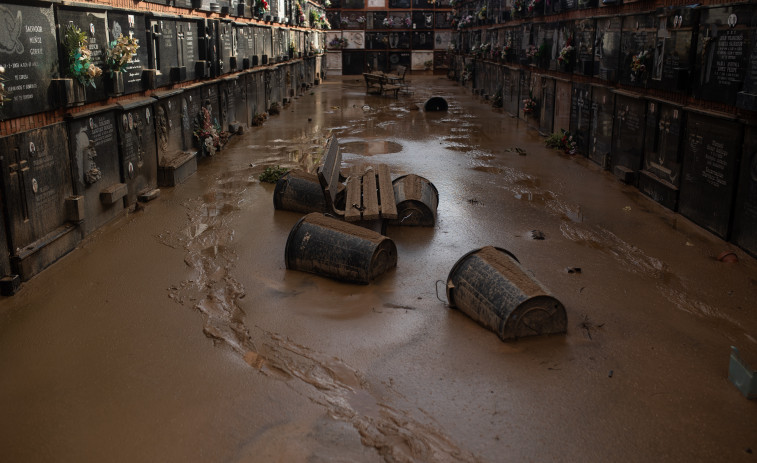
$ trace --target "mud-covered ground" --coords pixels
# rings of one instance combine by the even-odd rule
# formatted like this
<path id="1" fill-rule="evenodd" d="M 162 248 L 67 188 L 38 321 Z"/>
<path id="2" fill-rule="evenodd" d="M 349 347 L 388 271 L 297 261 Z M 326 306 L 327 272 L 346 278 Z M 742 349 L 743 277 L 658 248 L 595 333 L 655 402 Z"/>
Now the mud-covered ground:
<path id="1" fill-rule="evenodd" d="M 0 300 L 0 458 L 8 462 L 131 462 L 578 461 L 757 461 L 757 401 L 747 401 L 727 378 L 730 346 L 739 346 L 747 363 L 757 369 L 757 265 L 752 257 L 651 201 L 586 160 L 544 148 L 542 139 L 522 122 L 499 113 L 444 77 L 413 77 L 414 94 L 396 99 L 365 95 L 363 82 L 352 77 L 334 78 L 305 93 L 264 125 L 234 139 L 185 183 L 88 237 L 79 248 L 24 285 L 19 295 Z M 273 185 L 258 182 L 258 176 L 269 164 L 314 169 L 319 147 L 331 131 L 341 137 L 345 166 L 367 160 L 390 164 L 395 176 L 413 172 L 430 180 L 439 190 L 438 222 L 435 228 L 390 227 L 387 232 L 398 248 L 398 267 L 367 286 L 351 285 L 284 268 L 286 236 L 302 214 L 273 210 Z M 455 262 L 468 251 L 490 244 L 507 249 L 567 308 L 568 334 L 505 342 L 444 303 L 443 283 Z M 451 108 L 442 114 L 416 110 L 431 94 L 446 97 Z M 722 263 L 715 258 L 724 250 L 735 250 L 739 263 Z M 544 240 L 533 239 L 533 229 L 544 234 Z"/>

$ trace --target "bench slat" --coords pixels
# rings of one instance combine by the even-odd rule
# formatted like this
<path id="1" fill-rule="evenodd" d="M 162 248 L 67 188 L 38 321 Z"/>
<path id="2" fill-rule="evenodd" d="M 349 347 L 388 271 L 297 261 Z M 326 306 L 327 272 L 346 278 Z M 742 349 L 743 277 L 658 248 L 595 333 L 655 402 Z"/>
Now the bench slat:
<path id="1" fill-rule="evenodd" d="M 374 167 L 370 166 L 365 171 L 363 175 L 363 204 L 364 208 L 362 216 L 363 216 L 363 220 L 374 220 L 380 218 L 380 210 L 379 206 L 377 188 L 376 171 Z"/>
<path id="2" fill-rule="evenodd" d="M 378 181 L 378 185 L 381 204 L 381 216 L 385 219 L 397 219 L 398 215 L 397 211 L 396 204 L 389 166 L 381 164 L 377 167 Z"/>
<path id="3" fill-rule="evenodd" d="M 359 221 L 361 218 L 362 207 L 361 196 L 361 177 L 354 175 L 350 175 L 347 180 L 347 188 L 345 208 L 345 220 L 350 221 Z"/>

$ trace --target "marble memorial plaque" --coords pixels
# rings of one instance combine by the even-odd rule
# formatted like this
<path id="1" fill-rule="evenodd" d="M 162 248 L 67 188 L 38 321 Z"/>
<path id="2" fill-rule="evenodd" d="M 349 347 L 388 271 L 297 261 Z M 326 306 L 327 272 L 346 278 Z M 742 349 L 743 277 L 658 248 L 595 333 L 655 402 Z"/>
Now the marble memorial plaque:
<path id="1" fill-rule="evenodd" d="M 152 106 L 151 123 L 154 128 L 156 143 L 156 158 L 159 166 L 168 166 L 181 152 L 193 150 L 194 143 L 191 136 L 192 122 L 189 113 L 189 103 L 193 97 L 180 89 L 153 92 L 152 97 L 155 101 Z M 194 98 L 199 99 L 199 92 Z M 189 129 L 184 129 L 185 124 Z M 144 120 L 147 121 L 147 113 Z"/>
<path id="2" fill-rule="evenodd" d="M 219 44 L 220 54 L 219 58 L 221 63 L 220 67 L 221 75 L 233 72 L 236 68 L 236 58 L 233 39 L 233 23 L 229 21 L 221 21 L 219 25 Z"/>
<path id="3" fill-rule="evenodd" d="M 576 141 L 578 152 L 586 157 L 590 153 L 591 141 L 590 135 L 592 126 L 591 120 L 592 114 L 591 84 L 573 82 L 572 86 L 571 95 L 571 104 L 570 131 Z"/>
<path id="4" fill-rule="evenodd" d="M 596 22 L 594 19 L 575 20 L 574 27 L 573 43 L 574 49 L 574 60 L 573 73 L 581 75 L 592 76 L 599 72 L 599 56 L 595 51 L 595 44 Z"/>
<path id="5" fill-rule="evenodd" d="M 249 58 L 250 54 L 251 54 L 248 48 L 249 43 L 247 34 L 250 29 L 246 24 L 236 23 L 234 26 L 233 35 L 236 52 L 237 70 L 249 69 L 251 62 Z"/>
<path id="6" fill-rule="evenodd" d="M 410 9 L 412 5 L 412 0 L 388 0 L 388 2 L 389 8 L 404 9 Z"/>
<path id="7" fill-rule="evenodd" d="M 555 96 L 555 79 L 548 77 L 541 77 L 541 110 L 539 114 L 539 133 L 545 136 L 549 136 L 553 131 Z"/>
<path id="8" fill-rule="evenodd" d="M 342 8 L 347 9 L 364 9 L 365 7 L 365 1 L 363 0 L 342 0 Z"/>
<path id="9" fill-rule="evenodd" d="M 207 19 L 198 23 L 199 28 L 198 33 L 199 54 L 200 60 L 205 62 L 205 66 L 200 70 L 204 70 L 206 74 L 205 77 L 217 77 L 220 73 L 220 42 L 219 29 L 220 25 L 218 20 Z"/>
<path id="10" fill-rule="evenodd" d="M 503 109 L 512 116 L 517 118 L 521 104 L 519 89 L 520 72 L 518 69 L 514 68 L 505 67 L 503 71 L 503 85 L 502 89 L 503 105 Z"/>
<path id="11" fill-rule="evenodd" d="M 108 11 L 107 15 L 109 39 L 112 42 L 125 35 L 136 39 L 139 46 L 136 53 L 129 61 L 124 72 L 124 93 L 127 94 L 139 92 L 143 91 L 142 74 L 144 69 L 148 68 L 149 58 L 149 49 L 150 45 L 145 28 L 145 16 L 134 12 L 116 11 Z"/>
<path id="12" fill-rule="evenodd" d="M 554 123 L 553 132 L 560 134 L 561 130 L 570 131 L 571 105 L 571 97 L 572 89 L 571 82 L 563 79 L 556 79 L 555 92 Z"/>
<path id="13" fill-rule="evenodd" d="M 138 196 L 157 188 L 157 150 L 155 134 L 155 123 L 153 112 L 153 98 L 141 98 L 135 101 L 124 101 L 119 103 L 119 109 L 116 113 L 122 182 L 127 185 L 127 195 L 123 198 L 127 206 L 136 203 Z"/>
<path id="14" fill-rule="evenodd" d="M 648 14 L 624 16 L 621 38 L 619 80 L 622 84 L 642 87 L 646 87 L 651 75 L 653 74 L 656 63 L 656 57 L 663 58 L 656 48 L 657 42 L 657 16 Z"/>
<path id="15" fill-rule="evenodd" d="M 60 7 L 57 10 L 57 17 L 60 27 L 59 40 L 61 40 L 61 50 L 67 27 L 74 25 L 86 33 L 88 41 L 88 48 L 91 54 L 91 62 L 101 69 L 105 70 L 105 55 L 108 45 L 108 39 L 106 15 L 105 11 L 92 11 L 77 9 L 68 9 Z M 107 95 L 103 75 L 93 78 L 94 86 L 86 86 L 86 102 L 93 102 L 105 99 Z M 60 67 L 62 77 L 70 77 L 67 71 L 69 64 L 66 60 L 65 52 L 62 52 Z"/>
<path id="16" fill-rule="evenodd" d="M 452 12 L 448 11 L 436 11 L 434 21 L 435 29 L 450 29 L 453 27 L 452 23 L 454 16 Z"/>
<path id="17" fill-rule="evenodd" d="M 741 91 L 737 95 L 736 105 L 740 107 L 752 111 L 757 111 L 757 29 L 757 7 L 753 6 L 751 40 L 749 47 L 750 51 L 748 55 L 746 66 L 744 71 L 745 75 Z"/>
<path id="18" fill-rule="evenodd" d="M 168 86 L 171 82 L 171 69 L 178 67 L 179 58 L 177 49 L 178 45 L 176 33 L 176 21 L 166 18 L 151 18 L 148 22 L 151 34 L 150 45 L 150 64 L 149 68 L 157 70 L 156 81 L 156 87 Z"/>
<path id="19" fill-rule="evenodd" d="M 694 45 L 696 39 L 695 32 L 698 24 L 699 10 L 695 4 L 689 7 L 669 8 L 661 9 L 658 13 L 658 26 L 656 47 L 650 72 L 650 86 L 661 89 L 688 92 L 692 86 L 696 50 Z"/>
<path id="20" fill-rule="evenodd" d="M 342 54 L 342 71 L 343 75 L 360 75 L 364 72 L 365 66 L 365 57 L 362 52 L 348 51 L 344 50 Z"/>
<path id="21" fill-rule="evenodd" d="M 434 51 L 433 58 L 433 68 L 436 70 L 445 70 L 449 69 L 449 53 L 446 51 Z"/>
<path id="22" fill-rule="evenodd" d="M 398 66 L 404 66 L 407 68 L 411 68 L 411 56 L 410 52 L 393 52 L 388 55 L 389 64 L 389 68 L 393 70 Z"/>
<path id="23" fill-rule="evenodd" d="M 84 196 L 84 220 L 83 227 L 85 234 L 91 233 L 120 214 L 124 208 L 123 195 L 127 193 L 125 186 L 121 181 L 117 131 L 113 106 L 109 106 L 107 110 L 100 108 L 75 114 L 68 124 L 74 190 L 75 194 Z"/>
<path id="24" fill-rule="evenodd" d="M 699 30 L 696 55 L 697 65 L 695 97 L 731 105 L 736 103 L 738 93 L 741 89 L 746 76 L 752 35 L 756 32 L 752 17 L 755 5 L 737 5 L 724 7 L 702 8 L 700 15 Z"/>
<path id="25" fill-rule="evenodd" d="M 361 30 L 367 27 L 370 29 L 379 27 L 371 27 L 375 24 L 366 24 L 373 19 L 373 13 L 367 13 L 360 11 L 341 11 L 337 17 L 334 18 L 336 22 L 331 22 L 333 28 L 333 24 L 340 24 L 339 29 L 344 29 Z M 379 26 L 381 21 L 379 20 Z"/>
<path id="26" fill-rule="evenodd" d="M 594 76 L 604 80 L 615 83 L 618 79 L 618 71 L 620 62 L 621 29 L 622 19 L 616 16 L 614 17 L 605 17 L 597 19 L 596 26 L 595 52 L 596 58 L 599 62 L 598 71 Z"/>
<path id="27" fill-rule="evenodd" d="M 739 186 L 737 195 L 734 220 L 733 241 L 754 256 L 757 256 L 757 127 L 751 125 L 746 128 L 743 147 L 742 164 L 740 171 Z"/>
<path id="28" fill-rule="evenodd" d="M 602 86 L 592 86 L 590 142 L 588 157 L 594 162 L 605 169 L 609 168 L 609 164 L 612 148 L 613 122 L 614 102 L 614 95 L 608 87 Z"/>
<path id="29" fill-rule="evenodd" d="M 361 31 L 344 31 L 342 36 L 348 40 L 347 49 L 364 49 L 365 43 L 365 37 L 364 39 L 365 32 Z"/>
<path id="30" fill-rule="evenodd" d="M 679 200 L 679 212 L 701 226 L 725 239 L 729 238 L 732 208 L 738 173 L 738 165 L 741 157 L 742 127 L 737 121 L 693 112 L 688 112 L 687 117 L 687 126 L 683 149 L 684 150 Z"/>
<path id="31" fill-rule="evenodd" d="M 411 27 L 416 30 L 425 29 L 434 29 L 434 11 L 413 11 L 411 17 L 412 23 Z"/>
<path id="32" fill-rule="evenodd" d="M 371 72 L 375 72 L 379 71 L 384 72 L 389 72 L 388 63 L 388 57 L 387 52 L 372 51 L 370 52 L 366 52 L 366 61 L 367 69 Z"/>
<path id="33" fill-rule="evenodd" d="M 614 175 L 626 183 L 636 185 L 639 170 L 641 169 L 644 150 L 644 141 L 646 106 L 645 101 L 638 95 L 616 92 L 615 99 L 614 125 L 613 132 L 613 148 L 611 160 L 611 169 Z"/>
<path id="34" fill-rule="evenodd" d="M 680 149 L 684 125 L 684 114 L 679 106 L 659 101 L 653 100 L 647 103 L 644 160 L 638 187 L 643 193 L 664 206 L 675 211 L 677 207 L 681 168 L 681 158 Z"/>
<path id="35" fill-rule="evenodd" d="M 388 48 L 389 41 L 388 34 L 384 32 L 366 32 L 366 49 L 379 50 Z"/>
<path id="36" fill-rule="evenodd" d="M 0 13 L 5 31 L 0 37 L 0 66 L 5 67 L 4 80 L 5 88 L 9 93 L 6 101 L 0 104 L 0 121 L 54 109 L 54 102 L 48 95 L 51 85 L 51 78 L 58 73 L 57 43 L 53 10 L 52 6 L 40 7 L 7 4 L 0 6 Z M 60 67 L 67 66 L 63 62 Z"/>
<path id="37" fill-rule="evenodd" d="M 451 42 L 452 35 L 452 31 L 435 31 L 434 44 L 434 50 L 448 50 Z"/>
<path id="38" fill-rule="evenodd" d="M 433 31 L 413 31 L 412 36 L 412 48 L 415 50 L 432 50 L 434 46 L 433 35 L 434 35 Z"/>
<path id="39" fill-rule="evenodd" d="M 33 251 L 40 248 L 34 242 L 57 230 L 72 226 L 68 225 L 69 217 L 67 213 L 66 200 L 73 195 L 70 160 L 68 152 L 66 128 L 66 123 L 60 123 L 0 138 L 0 152 L 4 154 L 0 159 L 3 174 L 2 195 L 6 215 L 9 246 L 15 261 L 23 260 L 29 245 Z M 57 255 L 43 255 L 43 268 L 73 248 L 78 241 L 78 233 L 69 233 L 67 246 Z M 27 281 L 35 272 L 22 269 L 15 269 Z"/>

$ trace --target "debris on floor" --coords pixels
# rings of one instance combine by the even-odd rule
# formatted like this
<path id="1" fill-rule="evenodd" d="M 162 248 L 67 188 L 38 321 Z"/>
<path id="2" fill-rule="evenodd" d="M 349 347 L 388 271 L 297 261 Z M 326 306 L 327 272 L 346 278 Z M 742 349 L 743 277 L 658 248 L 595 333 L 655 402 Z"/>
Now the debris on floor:
<path id="1" fill-rule="evenodd" d="M 566 272 L 570 274 L 577 273 L 581 273 L 582 269 L 579 267 L 567 267 L 566 270 Z"/>
<path id="2" fill-rule="evenodd" d="M 747 399 L 757 399 L 757 371 L 753 370 L 746 365 L 741 358 L 739 351 L 735 346 L 731 346 L 731 352 L 729 364 L 729 371 L 728 378 L 739 390 Z"/>
<path id="3" fill-rule="evenodd" d="M 539 230 L 532 230 L 529 235 L 530 235 L 531 239 L 536 240 L 544 240 L 545 236 L 543 232 Z"/>
<path id="4" fill-rule="evenodd" d="M 718 261 L 726 263 L 738 263 L 739 259 L 737 255 L 732 251 L 727 250 L 720 253 L 717 258 Z"/>

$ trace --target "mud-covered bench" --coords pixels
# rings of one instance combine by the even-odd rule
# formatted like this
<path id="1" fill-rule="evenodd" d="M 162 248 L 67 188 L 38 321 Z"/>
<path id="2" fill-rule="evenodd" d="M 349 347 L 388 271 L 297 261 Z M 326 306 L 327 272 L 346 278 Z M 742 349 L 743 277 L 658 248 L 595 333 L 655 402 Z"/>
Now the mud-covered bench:
<path id="1" fill-rule="evenodd" d="M 374 164 L 351 168 L 346 176 L 342 175 L 341 168 L 342 156 L 336 136 L 331 136 L 326 145 L 323 157 L 323 162 L 317 172 L 327 205 L 335 215 L 342 217 L 348 222 L 371 221 L 382 219 L 394 220 L 398 218 L 395 196 L 389 167 L 384 164 Z M 336 206 L 337 198 L 342 180 L 346 181 L 345 204 L 344 209 L 340 209 Z"/>
<path id="2" fill-rule="evenodd" d="M 366 85 L 366 93 L 384 94 L 388 92 L 394 92 L 394 97 L 397 98 L 399 90 L 403 87 L 400 85 L 390 83 L 390 80 L 385 76 L 379 75 L 379 74 L 363 73 Z"/>

